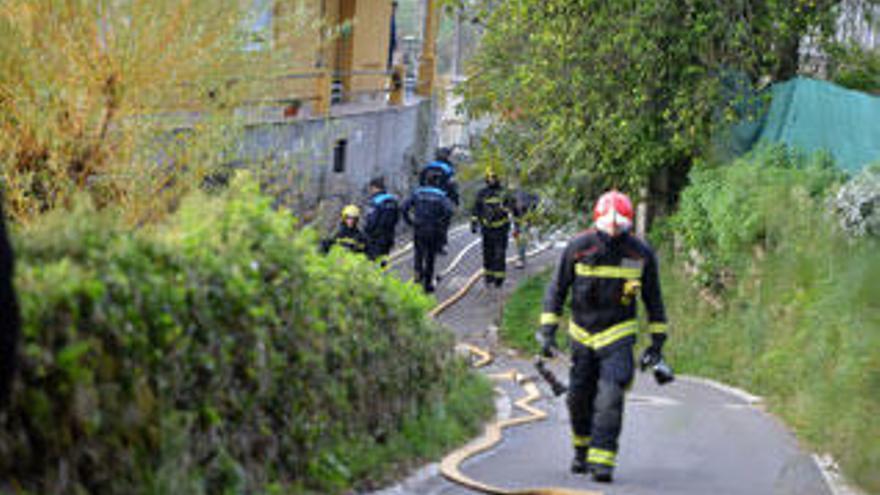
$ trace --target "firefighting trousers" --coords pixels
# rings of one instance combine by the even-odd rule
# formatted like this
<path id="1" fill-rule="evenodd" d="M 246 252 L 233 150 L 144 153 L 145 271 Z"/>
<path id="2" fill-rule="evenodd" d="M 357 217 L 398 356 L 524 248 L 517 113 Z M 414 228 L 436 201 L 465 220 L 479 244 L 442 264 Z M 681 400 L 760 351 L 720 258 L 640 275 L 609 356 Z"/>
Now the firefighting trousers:
<path id="1" fill-rule="evenodd" d="M 501 286 L 506 276 L 506 253 L 508 242 L 508 228 L 489 229 L 484 227 L 482 230 L 483 256 L 483 266 L 487 283 Z"/>
<path id="2" fill-rule="evenodd" d="M 618 447 L 618 438 L 621 431 L 624 408 L 624 393 L 634 376 L 634 364 L 631 345 L 622 345 L 612 350 L 599 353 L 594 350 L 574 343 L 568 398 L 568 404 L 571 422 L 573 446 L 578 447 L 589 447 L 587 458 L 588 463 L 615 466 Z"/>
<path id="3" fill-rule="evenodd" d="M 366 248 L 366 252 L 368 259 L 382 263 L 384 265 L 391 250 L 394 243 L 393 238 L 378 238 L 374 239 L 369 239 Z"/>
<path id="4" fill-rule="evenodd" d="M 426 289 L 433 286 L 434 271 L 436 254 L 441 249 L 444 237 L 443 231 L 439 229 L 421 229 L 415 231 L 414 240 L 414 268 L 416 280 L 421 283 Z"/>

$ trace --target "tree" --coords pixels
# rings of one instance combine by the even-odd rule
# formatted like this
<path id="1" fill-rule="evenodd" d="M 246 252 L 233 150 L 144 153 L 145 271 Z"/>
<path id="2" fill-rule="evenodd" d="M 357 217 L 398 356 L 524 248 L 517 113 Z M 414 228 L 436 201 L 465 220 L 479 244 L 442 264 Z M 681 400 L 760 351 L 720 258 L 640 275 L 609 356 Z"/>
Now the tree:
<path id="1" fill-rule="evenodd" d="M 282 75 L 293 45 L 282 43 L 263 53 L 250 50 L 254 28 L 247 22 L 251 1 L 231 0 L 5 0 L 0 10 L 0 162 L 9 215 L 24 223 L 43 212 L 69 205 L 74 194 L 85 190 L 97 205 L 120 205 L 132 222 L 142 223 L 162 214 L 186 190 L 223 163 L 235 151 L 235 136 L 243 127 L 234 110 L 255 95 L 265 96 L 272 75 Z M 305 10 L 289 8 L 271 27 L 280 33 L 297 33 L 307 20 Z"/>
<path id="2" fill-rule="evenodd" d="M 808 33 L 818 39 L 830 39 L 839 1 L 775 0 L 742 0 L 727 2 L 703 0 L 632 0 L 609 2 L 598 0 L 524 0 L 509 2 L 485 1 L 477 10 L 486 30 L 477 54 L 471 61 L 464 91 L 466 108 L 473 115 L 495 116 L 494 145 L 516 153 L 508 162 L 520 164 L 522 174 L 550 189 L 564 203 L 580 206 L 587 191 L 613 186 L 630 189 L 645 185 L 660 169 L 674 169 L 683 177 L 693 160 L 705 154 L 719 126 L 738 118 L 736 81 L 745 81 L 748 86 L 788 78 L 796 73 L 801 39 Z"/>

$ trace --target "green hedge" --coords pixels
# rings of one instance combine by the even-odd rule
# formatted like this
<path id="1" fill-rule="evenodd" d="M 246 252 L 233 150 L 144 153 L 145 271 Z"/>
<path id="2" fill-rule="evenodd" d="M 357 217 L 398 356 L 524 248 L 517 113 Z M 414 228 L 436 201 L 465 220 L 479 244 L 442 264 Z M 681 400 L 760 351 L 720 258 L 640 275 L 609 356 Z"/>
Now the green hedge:
<path id="1" fill-rule="evenodd" d="M 314 489 L 328 491 L 357 481 L 336 454 L 344 444 L 385 443 L 405 427 L 442 405 L 453 389 L 473 381 L 452 356 L 452 338 L 431 324 L 425 315 L 430 301 L 410 285 L 383 274 L 362 258 L 335 250 L 327 258 L 316 253 L 314 234 L 297 228 L 291 215 L 271 209 L 271 199 L 260 195 L 252 181 L 244 180 L 224 196 L 193 195 L 165 224 L 131 233 L 110 215 L 81 205 L 73 213 L 53 214 L 37 225 L 17 233 L 17 280 L 24 320 L 21 367 L 10 410 L 0 418 L 0 479 L 37 493 L 232 493 Z M 454 420 L 476 423 L 483 412 L 457 415 Z"/>
<path id="2" fill-rule="evenodd" d="M 834 191 L 833 172 L 822 166 L 810 165 L 778 149 L 764 150 L 727 166 L 695 173 L 672 222 L 688 248 L 698 249 L 703 257 L 728 271 L 722 291 L 712 294 L 703 282 L 695 284 L 685 267 L 693 256 L 665 248 L 663 286 L 672 325 L 668 353 L 677 370 L 717 378 L 765 396 L 772 410 L 783 417 L 814 450 L 833 453 L 848 474 L 873 493 L 880 491 L 880 394 L 880 297 L 877 289 L 880 278 L 879 244 L 870 238 L 852 240 L 839 230 L 837 219 L 830 214 L 826 197 Z"/>

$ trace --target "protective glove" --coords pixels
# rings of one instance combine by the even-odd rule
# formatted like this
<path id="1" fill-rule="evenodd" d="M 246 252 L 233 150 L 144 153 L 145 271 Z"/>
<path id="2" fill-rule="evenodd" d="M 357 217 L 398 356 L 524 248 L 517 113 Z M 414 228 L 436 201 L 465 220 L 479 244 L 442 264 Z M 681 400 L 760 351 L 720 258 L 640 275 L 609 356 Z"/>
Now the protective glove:
<path id="1" fill-rule="evenodd" d="M 643 351 L 639 361 L 641 371 L 644 371 L 649 368 L 652 367 L 663 360 L 662 352 L 659 347 L 652 345 Z"/>
<path id="2" fill-rule="evenodd" d="M 642 354 L 639 361 L 641 372 L 649 368 L 653 370 L 655 381 L 660 385 L 664 385 L 674 380 L 674 373 L 671 367 L 664 361 L 662 353 L 662 339 L 651 344 Z"/>
<path id="3" fill-rule="evenodd" d="M 543 330 L 539 330 L 535 335 L 537 341 L 540 346 L 540 356 L 547 358 L 553 358 L 558 351 L 558 347 L 556 343 L 555 335 L 551 335 Z"/>
<path id="4" fill-rule="evenodd" d="M 473 220 L 472 220 L 470 225 L 470 229 L 473 234 L 477 234 L 479 231 L 479 226 L 477 221 Z"/>
<path id="5" fill-rule="evenodd" d="M 655 333 L 651 335 L 651 344 L 642 354 L 639 361 L 641 371 L 653 366 L 663 360 L 662 349 L 667 338 L 665 334 L 661 333 Z"/>

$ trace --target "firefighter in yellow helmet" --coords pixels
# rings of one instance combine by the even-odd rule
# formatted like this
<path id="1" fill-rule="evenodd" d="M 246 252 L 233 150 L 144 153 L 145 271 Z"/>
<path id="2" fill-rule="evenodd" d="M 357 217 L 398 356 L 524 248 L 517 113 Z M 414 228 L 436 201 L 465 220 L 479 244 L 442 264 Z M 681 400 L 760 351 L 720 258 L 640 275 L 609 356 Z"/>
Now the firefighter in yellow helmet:
<path id="1" fill-rule="evenodd" d="M 482 237 L 484 274 L 487 287 L 500 287 L 505 279 L 506 273 L 506 253 L 511 222 L 512 199 L 508 192 L 502 185 L 496 172 L 491 168 L 487 168 L 485 172 L 485 187 L 479 190 L 472 209 L 471 228 L 473 233 L 482 232 Z"/>
<path id="2" fill-rule="evenodd" d="M 360 208 L 352 203 L 342 208 L 341 219 L 337 232 L 330 238 L 322 241 L 322 251 L 326 253 L 336 244 L 356 253 L 364 253 L 366 249 L 367 238 L 363 232 L 359 229 L 358 224 L 361 215 Z"/>

